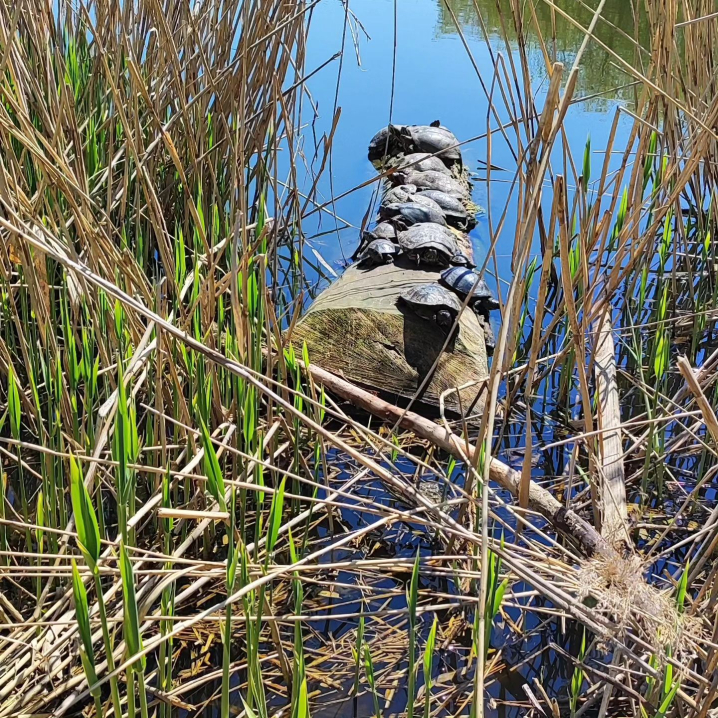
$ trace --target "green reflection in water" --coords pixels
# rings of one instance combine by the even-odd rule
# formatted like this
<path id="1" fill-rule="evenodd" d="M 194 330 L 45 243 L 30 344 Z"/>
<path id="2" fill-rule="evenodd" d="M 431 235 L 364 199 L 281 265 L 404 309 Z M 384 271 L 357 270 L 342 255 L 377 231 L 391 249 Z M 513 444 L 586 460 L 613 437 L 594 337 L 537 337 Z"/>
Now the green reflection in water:
<path id="1" fill-rule="evenodd" d="M 546 61 L 562 61 L 569 70 L 584 38 L 583 32 L 542 0 L 535 0 L 533 13 L 530 6 L 533 0 L 519 0 L 524 9 L 523 17 L 527 41 L 526 50 L 533 82 L 546 80 Z M 436 0 L 438 8 L 437 35 L 446 37 L 458 34 L 452 13 L 464 33 L 474 37 L 482 37 L 485 28 L 495 49 L 497 39 L 503 37 L 505 27 L 512 51 L 518 49 L 512 16 L 512 0 Z M 616 100 L 630 103 L 634 101 L 636 88 L 631 86 L 633 79 L 606 50 L 594 41 L 590 41 L 583 55 L 575 97 L 600 96 L 587 100 L 586 105 L 595 111 L 605 108 Z M 601 16 L 607 21 L 599 20 L 595 34 L 596 38 L 637 69 L 647 64 L 648 54 L 638 48 L 634 38 L 638 37 L 643 49 L 648 46 L 648 33 L 643 10 L 634 7 L 632 0 L 607 0 Z M 585 3 L 574 0 L 556 0 L 556 4 L 586 29 L 591 22 L 598 0 L 589 0 Z"/>

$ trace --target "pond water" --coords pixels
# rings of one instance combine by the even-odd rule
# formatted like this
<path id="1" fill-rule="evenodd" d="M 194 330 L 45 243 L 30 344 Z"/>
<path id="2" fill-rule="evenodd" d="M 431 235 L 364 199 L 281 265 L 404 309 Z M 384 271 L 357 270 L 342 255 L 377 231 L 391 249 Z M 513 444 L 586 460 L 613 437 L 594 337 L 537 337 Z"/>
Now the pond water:
<path id="1" fill-rule="evenodd" d="M 494 72 L 493 53 L 508 62 L 510 53 L 519 67 L 517 42 L 504 43 L 501 22 L 511 29 L 511 0 L 475 0 L 351 0 L 348 24 L 343 2 L 320 2 L 312 9 L 306 68 L 309 73 L 344 48 L 343 63 L 337 59 L 312 77 L 307 86 L 318 115 L 305 97 L 305 155 L 310 163 L 314 150 L 314 139 L 330 133 L 336 105 L 342 111 L 332 145 L 331 167 L 319 183 L 321 198 L 326 202 L 377 176 L 366 156 L 366 145 L 375 132 L 389 122 L 423 124 L 439 119 L 463 141 L 486 133 L 490 105 L 479 78 L 490 88 Z M 598 43 L 590 42 L 583 56 L 575 98 L 587 98 L 571 105 L 564 127 L 574 156 L 580 163 L 589 134 L 595 164 L 600 163 L 617 108 L 632 104 L 634 89 L 630 78 Z M 497 265 L 500 279 L 511 279 L 510 261 L 516 222 L 516 198 L 510 187 L 516 170 L 515 137 L 510 136 L 513 148 L 497 132 L 492 143 L 492 165 L 502 169 L 492 171 L 490 193 L 481 178 L 485 176 L 486 140 L 480 139 L 463 146 L 464 162 L 475 175 L 474 201 L 486 211 L 472 235 L 478 259 L 482 260 L 490 241 L 490 220 L 495 227 L 508 204 L 506 221 L 497 244 Z M 360 227 L 370 204 L 375 183 L 349 193 L 331 206 L 341 221 L 325 213 L 311 215 L 303 226 L 311 245 L 337 273 L 356 247 Z M 540 110 L 548 84 L 545 55 L 566 64 L 565 78 L 583 39 L 583 32 L 542 3 L 537 3 L 535 19 L 542 34 L 529 26 L 526 50 L 536 102 Z M 634 62 L 635 45 L 624 32 L 633 35 L 634 17 L 630 1 L 608 0 L 603 15 L 611 24 L 599 21 L 596 36 L 628 61 Z M 591 22 L 592 10 L 576 1 L 565 9 L 585 28 Z M 616 165 L 632 118 L 622 113 L 614 156 Z M 508 121 L 509 115 L 500 102 L 495 104 L 500 121 Z M 495 130 L 499 122 L 492 115 L 490 127 Z M 488 44 L 481 27 L 487 28 Z M 478 69 L 478 75 L 464 41 Z"/>
<path id="2" fill-rule="evenodd" d="M 519 63 L 519 44 L 505 41 L 501 26 L 512 27 L 511 0 L 363 0 L 321 0 L 311 11 L 306 63 L 307 74 L 343 50 L 343 60 L 335 59 L 309 79 L 303 105 L 303 162 L 296 168 L 308 192 L 322 163 L 321 139 L 331 133 L 336 108 L 342 108 L 332 144 L 330 164 L 318 183 L 318 202 L 328 202 L 332 212 L 311 212 L 302 225 L 310 248 L 304 255 L 314 262 L 313 250 L 321 255 L 323 263 L 338 275 L 354 251 L 376 188 L 376 171 L 367 158 L 367 144 L 376 131 L 388 123 L 427 124 L 439 118 L 462 141 L 483 135 L 511 117 L 501 103 L 496 103 L 498 118 L 490 116 L 490 104 L 482 85 L 491 86 L 496 56 Z M 548 620 L 544 623 L 529 615 L 523 636 L 515 637 L 496 625 L 492 644 L 501 651 L 506 666 L 489 685 L 488 716 L 515 718 L 525 713 L 525 686 L 537 680 L 556 696 L 564 694 L 573 669 L 551 649 L 552 639 L 574 649 L 581 636 L 573 629 Z M 595 165 L 601 163 L 616 112 L 620 115 L 612 169 L 616 169 L 633 119 L 619 110 L 633 105 L 635 89 L 630 78 L 600 45 L 591 42 L 583 55 L 575 98 L 564 123 L 567 140 L 579 163 L 589 136 Z M 503 230 L 496 246 L 498 279 L 509 281 L 517 211 L 511 186 L 516 168 L 516 137 L 510 145 L 497 133 L 492 142 L 490 192 L 485 180 L 486 139 L 478 139 L 463 146 L 464 163 L 473 175 L 475 203 L 484 209 L 472 237 L 478 260 L 482 260 L 490 243 L 490 230 L 507 211 Z M 541 32 L 528 28 L 527 56 L 533 93 L 540 110 L 548 85 L 546 57 L 565 63 L 567 75 L 585 35 L 544 4 L 537 4 L 534 18 Z M 350 660 L 352 632 L 357 619 L 332 619 L 334 611 L 342 615 L 381 608 L 370 601 L 360 604 L 362 594 L 351 591 L 328 601 L 320 595 L 308 599 L 305 609 L 329 617 L 323 625 L 313 624 L 314 638 L 306 640 L 308 650 L 317 650 L 327 640 L 337 648 L 337 664 Z M 599 23 L 596 36 L 626 60 L 634 62 L 635 44 L 620 31 L 632 34 L 635 20 L 630 1 L 607 0 L 603 16 L 612 24 Z M 351 681 L 334 685 L 313 707 L 313 716 L 367 716 L 374 710 L 370 694 L 364 691 L 356 703 L 350 696 Z M 379 555 L 412 556 L 421 542 L 407 525 L 398 532 L 381 536 L 373 550 Z M 471 679 L 464 671 L 467 645 L 440 651 L 433 669 L 457 684 Z M 401 610 L 406 606 L 404 580 L 382 575 L 376 586 L 395 596 L 384 607 Z M 591 22 L 592 10 L 573 0 L 567 10 L 584 28 Z M 404 643 L 386 647 L 385 661 L 396 660 L 395 668 L 404 665 Z M 406 699 L 405 686 L 397 685 L 389 713 L 402 714 Z M 362 512 L 341 514 L 343 523 L 350 528 L 363 522 Z M 355 585 L 356 574 L 339 572 L 336 585 Z M 389 500 L 381 486 L 368 483 L 362 491 Z M 392 468 L 412 474 L 417 467 L 410 461 Z M 355 470 L 348 461 L 345 472 L 334 478 L 338 485 Z M 331 560 L 361 556 L 342 552 Z M 318 539 L 329 539 L 320 527 Z M 550 187 L 543 198 L 550 205 Z M 450 593 L 450 581 L 440 588 Z M 323 668 L 331 675 L 331 660 Z"/>

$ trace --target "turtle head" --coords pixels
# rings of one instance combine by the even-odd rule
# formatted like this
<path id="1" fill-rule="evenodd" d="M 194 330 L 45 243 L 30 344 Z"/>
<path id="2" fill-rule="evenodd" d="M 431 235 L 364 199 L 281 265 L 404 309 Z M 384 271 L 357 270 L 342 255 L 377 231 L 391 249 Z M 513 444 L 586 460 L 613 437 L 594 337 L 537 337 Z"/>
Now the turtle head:
<path id="1" fill-rule="evenodd" d="M 435 264 L 438 257 L 436 248 L 430 247 L 424 250 L 423 254 L 423 258 L 427 264 Z"/>
<path id="2" fill-rule="evenodd" d="M 449 329 L 453 324 L 454 319 L 450 311 L 442 309 L 437 312 L 436 317 L 436 323 L 441 327 L 445 329 Z"/>
<path id="3" fill-rule="evenodd" d="M 392 183 L 394 185 L 404 185 L 407 177 L 407 173 L 402 170 L 397 170 L 389 175 L 388 178 Z"/>
<path id="4" fill-rule="evenodd" d="M 411 130 L 406 126 L 400 126 L 390 125 L 389 128 L 390 135 L 394 138 L 400 147 L 406 152 L 412 151 L 413 145 Z"/>

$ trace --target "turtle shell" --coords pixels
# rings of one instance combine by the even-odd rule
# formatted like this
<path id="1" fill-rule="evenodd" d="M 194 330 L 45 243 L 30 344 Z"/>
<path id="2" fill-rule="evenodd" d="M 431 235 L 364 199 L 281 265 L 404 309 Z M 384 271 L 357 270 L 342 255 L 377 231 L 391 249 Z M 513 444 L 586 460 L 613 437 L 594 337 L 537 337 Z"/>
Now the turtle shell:
<path id="1" fill-rule="evenodd" d="M 396 203 L 414 202 L 417 195 L 417 188 L 412 185 L 401 185 L 388 189 L 384 194 L 382 200 L 382 204 L 386 205 Z"/>
<path id="2" fill-rule="evenodd" d="M 380 208 L 379 213 L 381 219 L 388 220 L 400 223 L 406 226 L 410 226 L 419 223 L 432 223 L 443 226 L 447 223 L 446 222 L 442 211 L 423 204 L 410 202 L 410 203 L 389 204 Z"/>
<path id="3" fill-rule="evenodd" d="M 446 174 L 450 174 L 450 170 L 446 166 L 439 157 L 423 152 L 406 154 L 399 162 L 399 167 L 421 172 L 428 171 L 437 171 Z"/>
<path id="4" fill-rule="evenodd" d="M 423 126 L 417 125 L 404 128 L 403 133 L 409 136 L 413 152 L 437 154 L 446 165 L 461 164 L 462 160 L 461 152 L 458 146 L 459 142 L 453 133 L 443 126 Z"/>
<path id="5" fill-rule="evenodd" d="M 420 309 L 425 308 L 431 310 L 448 309 L 455 317 L 461 310 L 461 302 L 447 289 L 439 284 L 432 283 L 430 284 L 416 284 L 412 287 L 401 294 L 401 299 L 413 309 Z"/>
<path id="6" fill-rule="evenodd" d="M 473 262 L 469 256 L 462 252 L 459 252 L 451 258 L 451 264 L 461 267 L 470 269 L 474 269 L 476 265 Z"/>
<path id="7" fill-rule="evenodd" d="M 460 200 L 468 198 L 467 190 L 463 184 L 454 178 L 444 173 L 433 171 L 418 172 L 410 170 L 400 170 L 389 176 L 392 180 L 401 184 L 412 184 L 416 186 L 419 191 L 428 190 L 438 190 Z"/>
<path id="8" fill-rule="evenodd" d="M 446 193 L 438 190 L 424 189 L 423 191 L 417 192 L 413 196 L 411 201 L 418 202 L 424 199 L 430 199 L 436 203 L 444 212 L 448 224 L 462 230 L 467 230 L 473 228 L 476 223 L 475 217 L 468 212 L 464 206 L 461 200 Z"/>
<path id="9" fill-rule="evenodd" d="M 438 263 L 446 265 L 457 252 L 457 246 L 453 235 L 450 230 L 434 223 L 420 223 L 412 226 L 407 230 L 399 234 L 399 244 L 410 259 L 421 259 L 421 256 L 430 250 L 434 251 L 439 259 Z"/>
<path id="10" fill-rule="evenodd" d="M 493 299 L 493 295 L 485 280 L 477 273 L 465 267 L 457 266 L 449 268 L 442 272 L 441 277 L 442 283 L 462 297 L 466 297 L 474 287 L 472 297 L 474 301 L 482 301 L 488 299 Z"/>
<path id="11" fill-rule="evenodd" d="M 399 252 L 395 244 L 389 240 L 383 239 L 374 239 L 367 247 L 362 257 L 363 260 L 368 260 L 374 263 L 381 263 L 386 262 Z"/>
<path id="12" fill-rule="evenodd" d="M 384 127 L 373 137 L 369 144 L 368 151 L 368 159 L 372 162 L 379 162 L 386 156 L 390 156 L 395 155 L 403 150 L 404 144 L 400 138 L 402 133 L 406 128 L 401 125 Z"/>
<path id="13" fill-rule="evenodd" d="M 397 231 L 394 225 L 388 222 L 379 222 L 369 234 L 376 239 L 385 239 L 394 242 L 398 241 Z"/>

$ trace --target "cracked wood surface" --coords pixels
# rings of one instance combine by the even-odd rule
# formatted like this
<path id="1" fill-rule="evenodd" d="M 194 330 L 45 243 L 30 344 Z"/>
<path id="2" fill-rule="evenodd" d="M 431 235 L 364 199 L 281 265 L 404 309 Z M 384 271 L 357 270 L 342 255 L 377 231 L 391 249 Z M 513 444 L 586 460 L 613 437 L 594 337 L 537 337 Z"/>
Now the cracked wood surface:
<path id="1" fill-rule="evenodd" d="M 488 374 L 488 369 L 483 330 L 474 312 L 467 308 L 461 315 L 459 328 L 442 354 L 441 349 L 447 336 L 436 324 L 420 318 L 397 302 L 401 293 L 415 285 L 438 281 L 440 272 L 432 268 L 418 268 L 399 259 L 397 263 L 367 269 L 354 265 L 317 297 L 312 307 L 297 325 L 292 336 L 292 343 L 299 347 L 306 340 L 312 362 L 351 381 L 395 397 L 412 398 L 438 357 L 436 370 L 420 398 L 422 402 L 436 406 L 443 391 L 475 381 L 473 386 L 461 390 L 461 402 L 454 391 L 444 398 L 447 408 L 462 414 L 482 412 L 481 400 L 475 401 Z"/>

